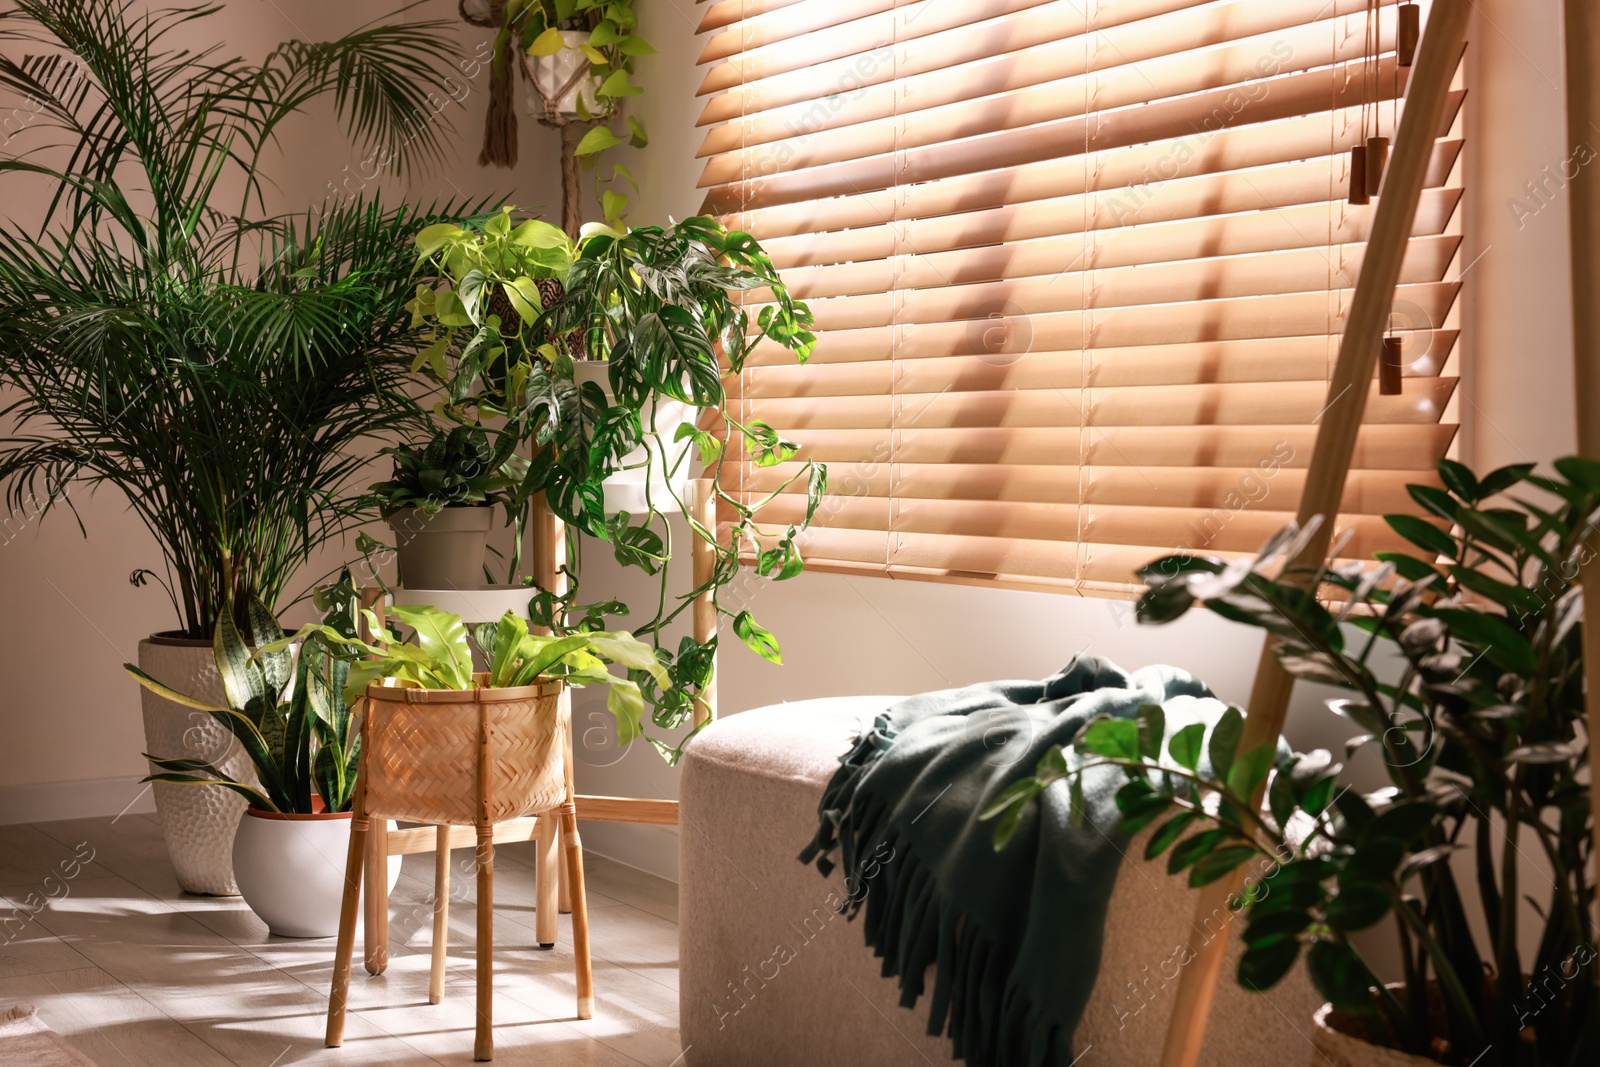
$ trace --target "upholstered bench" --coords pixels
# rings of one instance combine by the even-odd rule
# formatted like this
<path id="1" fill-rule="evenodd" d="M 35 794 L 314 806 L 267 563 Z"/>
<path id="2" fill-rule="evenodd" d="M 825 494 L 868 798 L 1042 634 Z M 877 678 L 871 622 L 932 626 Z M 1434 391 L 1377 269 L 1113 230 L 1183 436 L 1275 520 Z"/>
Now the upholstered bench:
<path id="1" fill-rule="evenodd" d="M 951 1062 L 949 1041 L 926 1035 L 926 999 L 911 1011 L 900 1007 L 897 983 L 884 977 L 858 926 L 836 914 L 845 891 L 841 872 L 828 879 L 794 858 L 816 830 L 816 808 L 824 787 L 861 728 L 898 697 L 856 697 L 794 702 L 727 716 L 692 741 L 683 760 L 680 818 L 681 1034 L 689 1067 L 918 1066 Z M 1197 897 L 1180 878 L 1168 876 L 1163 862 L 1146 863 L 1137 840 L 1116 882 L 1096 989 L 1075 1041 L 1086 1064 L 1104 1067 L 1153 1067 L 1158 1064 Z M 1239 946 L 1235 936 L 1228 971 L 1218 993 L 1202 1063 L 1216 1067 L 1271 1067 L 1308 1062 L 1310 1023 L 1315 997 L 1299 971 L 1266 996 L 1244 992 L 1232 981 Z"/>

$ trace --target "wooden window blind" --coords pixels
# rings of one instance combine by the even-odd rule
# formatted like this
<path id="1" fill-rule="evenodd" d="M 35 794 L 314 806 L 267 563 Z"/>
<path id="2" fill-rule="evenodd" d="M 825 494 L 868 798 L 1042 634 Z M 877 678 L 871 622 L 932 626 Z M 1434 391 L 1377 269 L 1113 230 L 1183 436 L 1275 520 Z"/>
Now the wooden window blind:
<path id="1" fill-rule="evenodd" d="M 766 420 L 830 467 L 831 491 L 802 545 L 810 566 L 826 570 L 1113 595 L 1128 592 L 1135 568 L 1173 547 L 1223 554 L 1252 552 L 1294 514 L 1375 207 L 1349 204 L 1350 148 L 1363 139 L 1363 116 L 1392 138 L 1408 75 L 1396 52 L 1397 0 L 1378 2 L 1374 60 L 1368 0 L 719 0 L 703 7 L 704 210 L 757 237 L 818 320 L 818 349 L 806 367 L 758 350 L 728 390 L 739 416 Z M 1340 519 L 1348 559 L 1400 546 L 1380 516 L 1413 508 L 1404 486 L 1427 481 L 1453 438 L 1463 85 L 1458 74 L 1395 299 L 1394 330 L 1404 340 L 1402 392 L 1371 396 Z M 766 495 L 793 471 L 740 464 L 731 482 L 748 499 Z M 764 516 L 798 521 L 804 494 L 782 496 Z"/>

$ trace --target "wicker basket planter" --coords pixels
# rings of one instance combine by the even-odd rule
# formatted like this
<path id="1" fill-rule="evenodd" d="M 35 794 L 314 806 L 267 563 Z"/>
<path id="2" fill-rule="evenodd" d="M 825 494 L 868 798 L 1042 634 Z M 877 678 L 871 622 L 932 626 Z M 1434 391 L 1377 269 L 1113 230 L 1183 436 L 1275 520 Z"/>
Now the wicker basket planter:
<path id="1" fill-rule="evenodd" d="M 409 689 L 374 683 L 367 688 L 368 720 L 364 729 L 365 809 L 370 815 L 439 825 L 487 825 L 525 815 L 555 810 L 567 799 L 559 714 L 560 683 L 498 689 L 448 690 Z"/>

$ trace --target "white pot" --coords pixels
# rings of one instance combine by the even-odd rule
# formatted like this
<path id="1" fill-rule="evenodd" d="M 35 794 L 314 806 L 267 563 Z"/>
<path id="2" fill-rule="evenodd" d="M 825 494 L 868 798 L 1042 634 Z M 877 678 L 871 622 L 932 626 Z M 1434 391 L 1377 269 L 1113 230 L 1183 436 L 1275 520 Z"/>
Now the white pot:
<path id="1" fill-rule="evenodd" d="M 191 894 L 238 895 L 231 859 L 234 831 L 247 804 L 241 796 L 223 787 L 153 783 L 153 795 L 169 855 L 179 886 Z M 257 784 L 253 765 L 231 734 L 204 712 L 181 706 L 140 687 L 146 746 L 146 752 L 159 757 L 201 757 L 240 782 Z M 154 636 L 139 643 L 139 667 L 174 690 L 221 706 L 227 701 L 209 641 Z"/>
<path id="2" fill-rule="evenodd" d="M 545 99 L 553 99 L 557 112 L 574 118 L 579 115 L 578 101 L 581 97 L 586 113 L 591 117 L 601 115 L 603 108 L 597 96 L 600 80 L 592 76 L 573 77 L 590 68 L 589 60 L 578 48 L 589 41 L 589 33 L 582 31 L 560 31 L 566 47 L 552 56 L 535 56 L 522 52 L 521 59 L 530 83 L 527 89 L 525 102 L 528 112 L 536 118 L 545 116 Z M 563 93 L 562 88 L 570 82 L 574 83 Z"/>
<path id="3" fill-rule="evenodd" d="M 238 823 L 232 849 L 233 866 L 241 892 L 249 906 L 274 935 L 299 938 L 329 937 L 337 934 L 351 828 L 351 813 L 286 815 L 248 809 Z M 392 892 L 400 874 L 402 857 L 397 855 L 388 858 L 387 885 Z"/>
<path id="4" fill-rule="evenodd" d="M 692 440 L 674 441 L 674 436 L 680 424 L 697 422 L 699 410 L 692 405 L 676 400 L 652 398 L 640 415 L 647 435 L 645 442 L 628 454 L 624 461 L 631 469 L 620 472 L 604 481 L 605 512 L 610 516 L 625 511 L 635 516 L 647 513 L 651 503 L 659 513 L 679 512 L 677 500 L 683 499 L 692 476 L 693 460 L 679 461 L 692 447 Z M 574 376 L 577 383 L 593 382 L 603 389 L 608 405 L 617 403 L 609 385 L 605 361 L 574 361 Z M 650 468 L 649 499 L 647 504 L 645 462 L 647 451 L 654 461 Z M 648 436 L 652 426 L 660 436 L 660 441 Z M 666 473 L 674 468 L 676 472 L 669 481 Z"/>

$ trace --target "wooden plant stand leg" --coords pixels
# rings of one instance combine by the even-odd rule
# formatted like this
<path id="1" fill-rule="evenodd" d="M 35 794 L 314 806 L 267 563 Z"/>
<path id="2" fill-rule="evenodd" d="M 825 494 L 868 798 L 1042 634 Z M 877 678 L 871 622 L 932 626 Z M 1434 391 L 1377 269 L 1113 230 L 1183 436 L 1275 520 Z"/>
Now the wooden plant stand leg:
<path id="1" fill-rule="evenodd" d="M 474 1057 L 476 1061 L 493 1060 L 492 1018 L 493 1014 L 493 861 L 494 855 L 493 830 L 491 826 L 479 826 L 477 832 L 476 971 L 476 1031 Z"/>
<path id="2" fill-rule="evenodd" d="M 371 820 L 370 830 L 367 836 L 365 913 L 364 917 L 365 965 L 369 974 L 375 976 L 384 974 L 388 963 L 388 899 L 387 868 L 388 856 L 387 819 Z"/>
<path id="3" fill-rule="evenodd" d="M 571 689 L 563 686 L 558 712 L 563 739 L 565 772 L 569 799 L 573 794 L 574 757 L 573 734 L 571 727 Z M 559 888 L 557 909 L 560 914 L 572 914 L 574 893 L 567 864 L 557 864 Z M 567 833 L 564 819 L 561 824 L 564 844 Z"/>
<path id="4" fill-rule="evenodd" d="M 366 849 L 369 821 L 359 806 L 352 819 L 340 916 L 325 1038 L 326 1047 L 341 1047 L 343 1038 L 353 955 L 357 914 L 363 871 L 366 864 Z"/>
<path id="5" fill-rule="evenodd" d="M 556 872 L 559 865 L 559 826 L 557 812 L 551 811 L 539 815 L 538 820 L 535 917 L 536 937 L 539 947 L 546 949 L 553 948 L 558 940 L 559 877 Z"/>
<path id="6" fill-rule="evenodd" d="M 441 825 L 436 828 L 437 838 L 435 852 L 435 896 L 433 910 L 433 929 L 428 1004 L 438 1004 L 442 1000 L 448 944 L 448 918 L 451 887 L 451 868 L 450 826 Z"/>
<path id="7" fill-rule="evenodd" d="M 580 1020 L 593 1018 L 595 1004 L 581 842 L 577 827 L 575 803 L 569 800 L 561 806 L 560 813 L 566 857 L 566 869 L 572 889 L 573 911 L 572 927 L 576 972 L 577 1016 Z"/>

